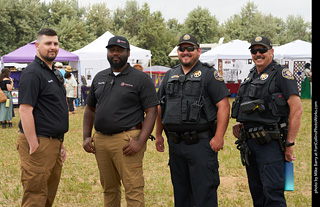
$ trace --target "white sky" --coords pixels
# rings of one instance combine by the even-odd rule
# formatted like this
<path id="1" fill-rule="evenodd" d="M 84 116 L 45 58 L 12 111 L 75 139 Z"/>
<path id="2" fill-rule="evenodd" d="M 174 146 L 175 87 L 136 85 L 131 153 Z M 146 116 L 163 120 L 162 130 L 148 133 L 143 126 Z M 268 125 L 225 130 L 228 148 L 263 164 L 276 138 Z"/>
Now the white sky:
<path id="1" fill-rule="evenodd" d="M 165 19 L 176 18 L 181 24 L 187 17 L 188 13 L 199 5 L 203 8 L 208 8 L 212 15 L 216 15 L 216 17 L 219 21 L 219 23 L 223 23 L 225 21 L 230 17 L 235 14 L 239 14 L 241 9 L 246 3 L 249 0 L 137 0 L 137 1 L 141 7 L 145 2 L 147 2 L 152 12 L 155 11 L 160 11 Z M 254 4 L 258 5 L 258 10 L 265 14 L 270 14 L 270 13 L 274 16 L 279 17 L 285 20 L 288 15 L 300 15 L 307 21 L 311 21 L 311 0 L 253 0 Z M 114 10 L 119 7 L 123 9 L 127 0 L 78 0 L 80 6 L 86 6 L 90 4 L 98 3 L 102 2 L 106 2 L 109 9 Z M 44 0 L 49 1 L 51 0 Z"/>

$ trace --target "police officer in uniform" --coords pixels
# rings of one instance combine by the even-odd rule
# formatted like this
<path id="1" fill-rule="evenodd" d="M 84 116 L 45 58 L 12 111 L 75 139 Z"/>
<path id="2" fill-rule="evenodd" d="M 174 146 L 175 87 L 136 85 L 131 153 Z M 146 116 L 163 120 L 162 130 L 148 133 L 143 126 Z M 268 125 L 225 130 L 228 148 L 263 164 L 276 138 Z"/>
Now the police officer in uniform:
<path id="1" fill-rule="evenodd" d="M 273 60 L 273 51 L 271 42 L 267 37 L 259 36 L 253 39 L 249 48 L 255 65 L 250 71 L 249 75 L 240 86 L 237 96 L 232 106 L 232 112 L 231 116 L 237 120 L 237 124 L 233 128 L 233 134 L 239 139 L 236 141 L 237 147 L 240 151 L 242 163 L 246 166 L 249 186 L 253 201 L 254 206 L 286 206 L 286 201 L 284 195 L 284 162 L 296 160 L 293 154 L 295 139 L 299 129 L 302 112 L 302 108 L 296 81 L 289 69 L 281 66 Z"/>
<path id="2" fill-rule="evenodd" d="M 168 139 L 169 149 L 169 162 L 174 192 L 175 206 L 179 207 L 196 206 L 217 206 L 217 189 L 220 182 L 218 168 L 217 152 L 223 148 L 224 136 L 228 123 L 230 106 L 228 100 L 229 91 L 228 91 L 221 75 L 214 68 L 200 62 L 199 58 L 201 51 L 198 40 L 193 36 L 189 34 L 184 34 L 179 41 L 178 56 L 181 63 L 167 72 L 161 85 L 158 92 L 158 97 L 161 103 L 156 123 L 156 147 L 158 151 L 163 152 L 164 150 L 162 131 L 164 130 Z"/>

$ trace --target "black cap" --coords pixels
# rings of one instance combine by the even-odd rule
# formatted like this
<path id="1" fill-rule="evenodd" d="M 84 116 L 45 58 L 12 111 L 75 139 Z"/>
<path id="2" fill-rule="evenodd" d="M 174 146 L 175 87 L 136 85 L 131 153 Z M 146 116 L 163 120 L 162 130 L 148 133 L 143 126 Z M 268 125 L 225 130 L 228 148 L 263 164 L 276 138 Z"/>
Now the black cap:
<path id="1" fill-rule="evenodd" d="M 189 34 L 185 34 L 181 36 L 179 40 L 178 46 L 184 43 L 188 43 L 199 47 L 200 45 L 200 44 L 196 37 L 192 35 Z"/>
<path id="2" fill-rule="evenodd" d="M 272 44 L 270 40 L 267 37 L 263 36 L 258 36 L 254 38 L 251 42 L 251 47 L 250 45 L 249 49 L 254 45 L 262 45 L 268 48 L 272 48 Z"/>
<path id="3" fill-rule="evenodd" d="M 123 47 L 121 48 L 129 49 L 130 51 L 130 46 L 128 41 L 125 37 L 121 36 L 115 36 L 111 38 L 110 38 L 108 42 L 108 46 L 107 44 L 106 48 L 110 48 L 110 47 L 115 45 L 118 46 Z"/>

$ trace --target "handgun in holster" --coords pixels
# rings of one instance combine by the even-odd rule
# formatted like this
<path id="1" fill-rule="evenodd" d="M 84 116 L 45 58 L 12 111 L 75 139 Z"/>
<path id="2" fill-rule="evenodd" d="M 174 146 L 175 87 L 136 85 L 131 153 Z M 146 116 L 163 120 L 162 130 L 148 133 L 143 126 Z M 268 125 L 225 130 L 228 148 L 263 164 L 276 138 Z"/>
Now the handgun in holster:
<path id="1" fill-rule="evenodd" d="M 249 159 L 250 154 L 251 156 L 251 152 L 246 142 L 247 138 L 247 135 L 245 130 L 243 129 L 245 128 L 240 128 L 240 135 L 238 139 L 235 143 L 236 145 L 237 143 L 237 149 L 240 151 L 241 161 L 244 167 L 245 165 L 250 166 Z"/>

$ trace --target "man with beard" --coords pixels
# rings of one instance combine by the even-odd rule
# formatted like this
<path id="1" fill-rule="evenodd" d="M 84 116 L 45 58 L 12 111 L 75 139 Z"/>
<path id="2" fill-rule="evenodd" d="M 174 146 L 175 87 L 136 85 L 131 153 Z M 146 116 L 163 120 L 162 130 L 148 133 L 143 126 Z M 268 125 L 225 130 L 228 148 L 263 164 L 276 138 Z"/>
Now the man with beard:
<path id="1" fill-rule="evenodd" d="M 66 91 L 63 84 L 64 80 L 61 73 L 53 67 L 53 62 L 59 51 L 59 45 L 57 33 L 51 29 L 47 28 L 41 30 L 37 36 L 37 41 L 35 44 L 37 52 L 35 59 L 26 69 L 22 71 L 19 84 L 19 106 L 20 117 L 19 130 L 17 142 L 17 148 L 20 156 L 21 164 L 21 179 L 23 186 L 22 206 L 52 206 L 59 184 L 63 163 L 66 158 L 66 152 L 63 143 L 64 135 L 68 130 L 68 111 L 66 99 Z"/>
<path id="2" fill-rule="evenodd" d="M 157 113 L 158 100 L 156 94 L 155 88 L 150 77 L 146 74 L 130 66 L 127 62 L 130 52 L 130 46 L 128 41 L 125 37 L 119 36 L 110 37 L 107 47 L 107 58 L 111 67 L 98 73 L 94 78 L 87 100 L 87 105 L 85 109 L 83 121 L 83 147 L 86 152 L 95 154 L 100 174 L 100 178 L 101 184 L 104 190 L 104 206 L 120 206 L 121 202 L 121 180 L 125 189 L 127 206 L 137 207 L 145 205 L 144 198 L 144 181 L 142 167 L 142 161 L 146 147 L 146 143 L 153 129 Z M 95 132 L 92 138 L 92 130 L 94 124 Z"/>
<path id="3" fill-rule="evenodd" d="M 233 133 L 235 137 L 239 138 L 236 143 L 241 153 L 241 159 L 246 168 L 249 186 L 254 206 L 273 206 L 282 207 L 286 206 L 286 202 L 284 194 L 285 181 L 284 174 L 284 167 L 285 161 L 291 161 L 295 160 L 294 152 L 295 139 L 299 130 L 302 112 L 302 106 L 300 100 L 297 83 L 289 69 L 280 65 L 272 59 L 274 52 L 271 41 L 267 37 L 261 36 L 257 36 L 251 42 L 250 51 L 255 65 L 250 71 L 249 75 L 240 86 L 237 96 L 232 106 L 232 118 L 236 118 L 238 123 L 233 127 Z"/>
<path id="4" fill-rule="evenodd" d="M 169 162 L 174 192 L 175 207 L 197 206 L 206 207 L 218 206 L 217 195 L 217 189 L 220 183 L 218 157 L 218 151 L 223 150 L 224 136 L 228 123 L 230 106 L 228 100 L 229 91 L 227 89 L 222 77 L 217 70 L 199 61 L 199 57 L 201 53 L 198 40 L 192 35 L 186 34 L 180 37 L 177 53 L 181 64 L 174 67 L 166 73 L 158 92 L 158 97 L 161 102 L 156 123 L 156 149 L 160 152 L 164 152 L 164 140 L 162 136 L 163 129 L 168 139 L 169 149 Z"/>

